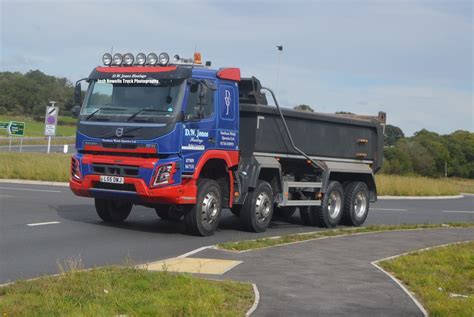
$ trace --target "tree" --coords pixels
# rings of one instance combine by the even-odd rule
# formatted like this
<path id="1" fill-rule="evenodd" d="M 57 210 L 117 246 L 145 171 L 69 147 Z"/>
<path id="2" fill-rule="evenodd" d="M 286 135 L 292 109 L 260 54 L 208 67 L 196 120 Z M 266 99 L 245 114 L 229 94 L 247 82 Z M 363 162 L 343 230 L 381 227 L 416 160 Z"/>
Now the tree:
<path id="1" fill-rule="evenodd" d="M 399 127 L 391 125 L 386 125 L 385 130 L 384 141 L 384 145 L 387 146 L 394 146 L 397 141 L 405 137 L 403 132 Z"/>
<path id="2" fill-rule="evenodd" d="M 337 114 L 343 114 L 350 115 L 354 115 L 354 113 L 345 111 L 338 111 L 334 113 Z"/>
<path id="3" fill-rule="evenodd" d="M 314 112 L 314 111 L 311 106 L 305 104 L 301 104 L 299 105 L 294 107 L 293 109 L 303 111 Z"/>
<path id="4" fill-rule="evenodd" d="M 24 74 L 17 72 L 0 72 L 0 112 L 18 115 L 43 115 L 45 107 L 52 100 L 56 101 L 61 110 L 68 110 L 72 107 L 73 101 L 73 85 L 65 78 L 61 78 L 47 75 L 38 70 L 33 70 Z"/>

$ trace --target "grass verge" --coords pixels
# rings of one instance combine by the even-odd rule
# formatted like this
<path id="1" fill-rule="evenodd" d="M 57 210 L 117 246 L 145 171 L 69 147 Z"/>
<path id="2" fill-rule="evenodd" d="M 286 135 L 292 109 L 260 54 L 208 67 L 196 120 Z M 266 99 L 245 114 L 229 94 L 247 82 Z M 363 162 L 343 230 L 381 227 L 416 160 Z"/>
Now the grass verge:
<path id="1" fill-rule="evenodd" d="M 293 234 L 275 237 L 264 238 L 253 240 L 249 240 L 234 242 L 229 242 L 218 244 L 218 248 L 234 251 L 243 251 L 268 247 L 303 241 L 321 238 L 348 235 L 360 233 L 372 232 L 391 231 L 398 230 L 421 229 L 456 227 L 474 227 L 474 223 L 451 223 L 449 224 L 412 224 L 390 225 L 372 225 L 365 227 L 351 228 L 347 228 L 304 233 Z"/>
<path id="2" fill-rule="evenodd" d="M 16 121 L 21 122 L 25 122 L 25 137 L 31 137 L 44 136 L 44 120 L 38 121 L 30 117 L 14 116 L 0 115 L 0 121 L 3 122 Z M 58 119 L 58 123 L 56 131 L 56 136 L 74 136 L 76 131 L 76 125 L 77 119 L 65 116 L 60 116 Z M 0 136 L 6 136 L 6 130 L 0 128 Z"/>
<path id="3" fill-rule="evenodd" d="M 474 316 L 474 242 L 459 244 L 411 253 L 391 260 L 383 261 L 378 264 L 404 283 L 411 291 L 415 293 L 431 316 Z"/>
<path id="4" fill-rule="evenodd" d="M 376 177 L 376 182 L 378 195 L 403 196 L 433 196 L 456 195 L 461 192 L 474 193 L 474 179 L 446 178 L 441 178 L 437 179 L 418 176 L 402 176 L 394 175 L 378 174 Z"/>
<path id="5" fill-rule="evenodd" d="M 109 267 L 85 271 L 73 271 L 54 277 L 46 277 L 29 281 L 19 281 L 7 286 L 0 288 L 0 316 L 7 316 L 189 316 L 243 316 L 253 303 L 254 297 L 251 284 L 228 281 L 214 281 L 197 278 L 190 275 L 174 274 L 167 272 L 151 272 L 139 269 L 124 267 Z"/>
<path id="6" fill-rule="evenodd" d="M 48 181 L 66 182 L 69 180 L 70 160 L 71 155 L 65 154 L 56 154 L 24 153 L 0 152 L 0 178 L 15 179 L 22 179 Z"/>

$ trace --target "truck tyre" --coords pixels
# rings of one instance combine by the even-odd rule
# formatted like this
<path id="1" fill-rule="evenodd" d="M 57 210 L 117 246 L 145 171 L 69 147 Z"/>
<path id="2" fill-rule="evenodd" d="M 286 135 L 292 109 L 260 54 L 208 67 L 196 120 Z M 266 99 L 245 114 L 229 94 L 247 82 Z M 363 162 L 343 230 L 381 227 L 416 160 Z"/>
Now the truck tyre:
<path id="1" fill-rule="evenodd" d="M 276 207 L 274 211 L 275 215 L 279 216 L 283 218 L 290 218 L 295 213 L 298 208 L 299 207 L 293 206 L 289 207 Z"/>
<path id="2" fill-rule="evenodd" d="M 242 209 L 242 205 L 236 205 L 234 204 L 230 210 L 235 216 L 240 217 L 241 209 Z"/>
<path id="3" fill-rule="evenodd" d="M 300 213 L 302 222 L 306 225 L 323 227 L 328 228 L 332 228 L 339 224 L 343 213 L 344 199 L 344 191 L 340 183 L 336 181 L 331 181 L 328 186 L 321 205 L 320 207 L 300 207 Z"/>
<path id="4" fill-rule="evenodd" d="M 256 187 L 253 192 L 249 193 L 240 212 L 240 219 L 244 230 L 252 232 L 264 232 L 269 225 L 271 221 L 273 213 L 274 200 L 272 187 L 267 181 L 259 180 Z"/>
<path id="5" fill-rule="evenodd" d="M 201 236 L 208 236 L 212 235 L 218 226 L 221 214 L 221 208 L 222 204 L 221 195 L 221 189 L 216 181 L 209 179 L 199 179 L 197 185 L 198 189 L 197 194 L 196 204 L 188 207 L 184 215 L 184 220 L 187 232 L 191 234 Z"/>
<path id="6" fill-rule="evenodd" d="M 108 199 L 101 199 L 95 198 L 95 205 L 96 211 L 98 215 L 102 220 L 106 222 L 119 223 L 124 221 L 129 215 L 132 209 L 133 205 L 132 203 L 123 201 L 119 201 Z"/>
<path id="7" fill-rule="evenodd" d="M 169 207 L 171 206 L 166 205 L 162 205 L 158 207 L 155 207 L 156 215 L 157 213 L 158 217 L 164 220 L 166 220 L 170 219 L 169 211 Z"/>
<path id="8" fill-rule="evenodd" d="M 300 212 L 300 216 L 303 224 L 307 226 L 316 226 L 318 223 L 317 216 L 317 212 L 318 212 L 315 207 L 306 206 L 302 206 L 299 208 Z"/>
<path id="9" fill-rule="evenodd" d="M 350 226 L 361 226 L 365 221 L 368 215 L 369 207 L 369 193 L 368 188 L 366 184 L 362 182 L 349 182 L 344 188 L 344 197 L 345 195 L 344 209 L 342 219 L 342 224 Z"/>

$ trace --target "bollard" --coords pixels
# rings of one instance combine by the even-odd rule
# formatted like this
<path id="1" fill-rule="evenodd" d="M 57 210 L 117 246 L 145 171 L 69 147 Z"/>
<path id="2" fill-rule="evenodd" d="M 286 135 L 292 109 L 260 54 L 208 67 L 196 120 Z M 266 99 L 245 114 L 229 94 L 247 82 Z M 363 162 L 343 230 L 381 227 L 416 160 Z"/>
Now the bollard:
<path id="1" fill-rule="evenodd" d="M 65 144 L 63 149 L 63 153 L 66 154 L 68 153 L 68 146 L 69 145 Z"/>

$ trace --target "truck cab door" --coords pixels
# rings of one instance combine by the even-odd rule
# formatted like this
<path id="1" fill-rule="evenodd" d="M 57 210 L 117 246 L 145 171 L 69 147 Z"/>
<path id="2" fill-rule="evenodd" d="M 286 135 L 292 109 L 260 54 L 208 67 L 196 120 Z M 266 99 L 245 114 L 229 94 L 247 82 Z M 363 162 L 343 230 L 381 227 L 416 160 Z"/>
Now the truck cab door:
<path id="1" fill-rule="evenodd" d="M 204 84 L 199 81 L 193 81 L 187 85 L 183 114 L 184 114 L 181 148 L 183 159 L 183 173 L 193 172 L 196 165 L 199 159 L 205 151 L 216 148 L 216 120 L 217 116 L 216 111 L 216 91 L 208 88 L 203 88 Z"/>
<path id="2" fill-rule="evenodd" d="M 217 101 L 218 111 L 217 148 L 227 150 L 238 150 L 238 137 L 239 117 L 237 83 L 225 81 L 219 84 L 218 91 L 218 103 Z"/>

